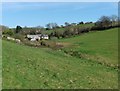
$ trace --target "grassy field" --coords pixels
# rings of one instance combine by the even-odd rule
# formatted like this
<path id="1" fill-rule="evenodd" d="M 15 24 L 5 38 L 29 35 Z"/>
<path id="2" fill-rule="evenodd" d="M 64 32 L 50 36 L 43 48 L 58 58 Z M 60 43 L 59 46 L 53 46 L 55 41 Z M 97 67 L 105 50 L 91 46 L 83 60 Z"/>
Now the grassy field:
<path id="1" fill-rule="evenodd" d="M 100 61 L 103 58 L 102 62 L 106 62 L 108 64 L 116 65 L 117 63 L 117 33 L 117 28 L 115 29 L 111 29 L 106 31 L 96 32 L 92 32 L 87 34 L 83 34 L 83 35 L 70 38 L 58 40 L 59 42 L 64 43 L 68 43 L 68 45 L 62 50 L 75 50 L 81 52 L 81 53 L 87 55 L 83 58 L 81 58 L 75 57 L 65 53 L 61 50 L 54 50 L 47 48 L 36 48 L 23 45 L 21 45 L 7 41 L 3 41 L 3 46 L 2 50 L 3 50 L 2 56 L 3 64 L 3 88 L 78 88 L 82 89 L 87 88 L 85 89 L 90 88 L 90 89 L 95 88 L 99 89 L 102 88 L 118 88 L 118 71 L 112 67 L 111 66 L 103 65 L 98 63 L 96 58 L 99 58 Z M 93 57 L 88 57 L 91 56 Z"/>
<path id="2" fill-rule="evenodd" d="M 59 40 L 59 42 L 66 43 L 70 45 L 63 49 L 69 51 L 71 50 L 76 51 L 77 51 L 83 54 L 85 54 L 84 57 L 90 59 L 90 57 L 93 61 L 93 59 L 100 62 L 105 63 L 111 66 L 116 66 L 117 68 L 118 62 L 118 28 L 113 28 L 115 29 L 111 29 L 104 31 L 100 31 L 87 33 L 80 36 L 78 36 L 70 38 L 63 39 Z"/>

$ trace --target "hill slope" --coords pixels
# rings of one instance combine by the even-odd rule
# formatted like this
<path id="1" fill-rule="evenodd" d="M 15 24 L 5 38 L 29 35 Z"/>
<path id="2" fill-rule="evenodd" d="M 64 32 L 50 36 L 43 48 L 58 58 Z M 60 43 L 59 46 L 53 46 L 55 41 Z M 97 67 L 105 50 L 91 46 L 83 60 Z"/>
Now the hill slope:
<path id="1" fill-rule="evenodd" d="M 53 50 L 48 48 L 34 48 L 9 42 L 7 41 L 3 41 L 3 52 L 2 56 L 3 60 L 3 88 L 82 88 L 99 88 L 97 89 L 104 88 L 118 88 L 118 72 L 117 70 L 112 68 L 105 65 L 98 64 L 97 62 L 88 60 L 89 59 L 82 59 L 75 57 L 66 54 L 62 51 Z M 72 43 L 76 42 L 77 47 L 79 45 L 77 44 L 82 44 L 76 41 L 78 37 L 75 37 L 70 39 L 61 40 L 59 41 L 65 42 L 66 41 Z M 88 43 L 87 45 L 83 43 L 83 44 L 86 48 L 82 47 L 80 47 L 84 50 L 88 48 L 90 46 L 86 46 L 90 43 L 88 39 Z M 83 41 L 85 38 L 86 35 L 81 36 L 81 41 L 83 36 Z M 93 40 L 91 39 L 95 40 L 96 36 L 94 36 L 94 38 L 90 38 L 91 42 Z M 93 33 L 90 34 L 87 35 L 89 36 L 96 35 Z M 92 56 L 95 53 L 93 52 Z M 103 32 L 107 32 L 109 31 L 105 31 Z"/>
<path id="2" fill-rule="evenodd" d="M 116 66 L 117 68 L 118 62 L 118 28 L 112 28 L 114 29 L 109 29 L 104 31 L 100 31 L 87 33 L 79 36 L 63 39 L 59 40 L 59 42 L 65 43 L 69 43 L 70 46 L 68 46 L 63 50 L 69 51 L 70 51 L 70 50 L 79 52 L 86 55 L 84 55 L 84 56 L 89 59 L 90 59 L 94 60 L 93 59 L 102 63 L 102 62 L 107 64 L 111 66 Z"/>

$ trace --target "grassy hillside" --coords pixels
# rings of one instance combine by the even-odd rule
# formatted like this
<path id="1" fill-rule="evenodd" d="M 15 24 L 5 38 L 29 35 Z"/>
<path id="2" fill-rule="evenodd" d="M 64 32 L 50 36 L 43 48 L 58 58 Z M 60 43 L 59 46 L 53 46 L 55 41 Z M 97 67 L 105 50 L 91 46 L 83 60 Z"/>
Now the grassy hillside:
<path id="1" fill-rule="evenodd" d="M 111 66 L 117 66 L 118 64 L 118 28 L 112 28 L 114 29 L 109 29 L 105 31 L 100 31 L 87 33 L 80 36 L 78 36 L 70 38 L 63 39 L 59 40 L 59 42 L 66 43 L 67 43 L 71 46 L 67 46 L 64 50 L 71 51 L 69 50 L 77 51 L 83 54 L 85 54 L 84 56 L 89 59 L 95 60 L 101 62 L 103 62 Z"/>
<path id="2" fill-rule="evenodd" d="M 79 59 L 81 58 L 74 57 L 64 53 L 63 51 L 58 50 L 54 50 L 47 48 L 38 48 L 30 47 L 13 43 L 7 41 L 3 41 L 3 58 L 3 88 L 82 88 L 99 88 L 97 89 L 104 88 L 118 88 L 118 72 L 115 68 L 109 67 L 105 65 L 99 64 L 95 61 L 90 61 L 89 59 L 85 58 Z M 68 45 L 64 50 L 68 50 L 71 48 L 74 50 L 80 51 L 84 53 L 94 56 L 92 55 L 99 55 L 106 58 L 112 59 L 115 61 L 111 61 L 107 60 L 112 64 L 116 64 L 117 63 L 115 54 L 117 50 L 116 48 L 117 44 L 116 45 L 117 39 L 117 34 L 116 36 L 117 30 L 113 29 L 111 30 L 99 32 L 93 32 L 80 36 L 72 37 L 74 38 L 61 39 L 60 42 L 69 43 L 69 47 Z M 102 38 L 104 39 L 99 39 Z"/>

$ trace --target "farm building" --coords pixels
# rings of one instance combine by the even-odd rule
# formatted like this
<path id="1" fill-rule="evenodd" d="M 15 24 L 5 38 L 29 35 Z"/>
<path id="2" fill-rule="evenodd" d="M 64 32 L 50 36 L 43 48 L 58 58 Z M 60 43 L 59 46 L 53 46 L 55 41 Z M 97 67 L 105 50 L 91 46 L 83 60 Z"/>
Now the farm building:
<path id="1" fill-rule="evenodd" d="M 27 38 L 31 41 L 37 41 L 41 39 L 49 39 L 49 36 L 44 34 L 38 34 L 36 35 L 27 35 Z"/>
<path id="2" fill-rule="evenodd" d="M 49 36 L 44 34 L 44 35 L 41 36 L 42 39 L 49 39 Z"/>

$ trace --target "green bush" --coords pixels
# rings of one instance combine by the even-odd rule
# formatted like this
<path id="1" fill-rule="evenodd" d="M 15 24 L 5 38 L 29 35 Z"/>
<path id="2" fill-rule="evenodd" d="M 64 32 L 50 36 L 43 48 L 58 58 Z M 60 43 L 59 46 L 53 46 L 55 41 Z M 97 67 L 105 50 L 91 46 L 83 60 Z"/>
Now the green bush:
<path id="1" fill-rule="evenodd" d="M 9 29 L 10 30 L 5 30 L 1 33 L 3 34 L 12 36 L 13 34 L 14 36 L 14 31 L 13 31 Z"/>

